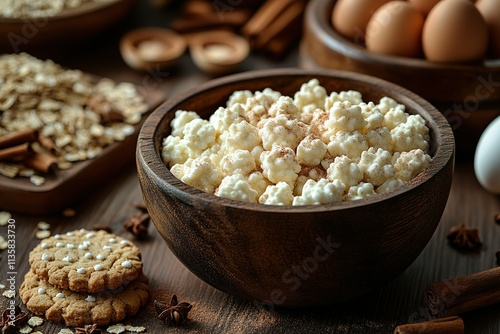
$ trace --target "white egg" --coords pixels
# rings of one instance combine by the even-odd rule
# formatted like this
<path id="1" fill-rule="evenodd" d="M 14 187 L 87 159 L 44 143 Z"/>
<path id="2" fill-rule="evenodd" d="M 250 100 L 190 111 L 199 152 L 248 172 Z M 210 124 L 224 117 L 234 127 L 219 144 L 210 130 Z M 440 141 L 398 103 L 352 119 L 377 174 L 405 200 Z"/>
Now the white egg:
<path id="1" fill-rule="evenodd" d="M 499 145 L 500 141 L 500 116 L 499 116 L 489 124 L 482 134 L 478 143 L 477 146 L 474 159 L 474 168 L 476 177 L 481 185 L 488 191 L 496 194 L 500 194 L 500 149 Z"/>

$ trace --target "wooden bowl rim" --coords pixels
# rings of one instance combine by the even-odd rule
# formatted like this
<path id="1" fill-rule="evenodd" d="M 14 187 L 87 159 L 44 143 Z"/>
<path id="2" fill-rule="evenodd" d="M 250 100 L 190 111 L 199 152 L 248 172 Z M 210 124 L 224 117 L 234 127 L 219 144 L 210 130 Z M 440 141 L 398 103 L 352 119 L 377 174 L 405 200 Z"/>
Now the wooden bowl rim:
<path id="1" fill-rule="evenodd" d="M 154 183 L 186 203 L 203 202 L 207 205 L 216 205 L 251 211 L 274 213 L 290 213 L 294 214 L 346 210 L 363 206 L 374 205 L 379 202 L 400 196 L 423 184 L 434 177 L 454 156 L 454 139 L 452 130 L 443 115 L 426 100 L 402 87 L 384 80 L 363 74 L 338 70 L 306 70 L 294 68 L 273 69 L 250 71 L 218 78 L 209 81 L 166 101 L 155 110 L 146 120 L 140 131 L 137 146 L 137 166 L 146 170 L 146 174 L 152 177 Z M 384 91 L 397 92 L 397 96 L 386 94 L 401 103 L 401 99 L 412 101 L 414 105 L 420 108 L 419 115 L 427 114 L 425 118 L 429 129 L 435 133 L 436 148 L 433 159 L 428 167 L 413 179 L 388 193 L 374 195 L 365 199 L 350 201 L 345 201 L 322 205 L 286 206 L 265 205 L 258 203 L 251 203 L 219 197 L 202 191 L 186 184 L 176 178 L 162 161 L 159 148 L 155 143 L 155 138 L 164 138 L 166 134 L 161 133 L 158 125 L 162 123 L 168 112 L 172 113 L 177 110 L 177 106 L 191 98 L 198 96 L 220 86 L 230 85 L 234 82 L 252 81 L 260 78 L 264 78 L 302 75 L 359 81 L 363 83 L 377 88 L 382 86 Z"/>
<path id="2" fill-rule="evenodd" d="M 235 65 L 241 63 L 248 55 L 250 48 L 248 41 L 244 38 L 232 32 L 225 30 L 221 30 L 217 31 L 208 31 L 194 34 L 189 41 L 190 52 L 196 57 L 198 62 L 203 63 L 208 66 L 213 65 Z M 233 59 L 229 60 L 219 61 L 218 60 L 214 61 L 205 56 L 204 52 L 207 45 L 211 44 L 219 44 L 229 46 L 234 50 L 233 55 Z"/>
<path id="3" fill-rule="evenodd" d="M 35 21 L 40 19 L 43 20 L 47 20 L 47 22 L 59 20 L 71 19 L 76 17 L 94 13 L 109 7 L 118 5 L 122 2 L 131 1 L 135 2 L 137 0 L 109 0 L 105 1 L 90 1 L 83 4 L 75 8 L 71 8 L 65 9 L 60 13 L 56 15 L 37 18 L 9 18 L 0 16 L 0 24 L 11 25 L 19 25 L 21 26 L 26 24 L 26 22 Z"/>
<path id="4" fill-rule="evenodd" d="M 129 31 L 121 38 L 119 47 L 122 53 L 127 53 L 129 57 L 133 58 L 135 61 L 150 64 L 155 64 L 178 59 L 185 51 L 187 47 L 187 43 L 183 36 L 172 30 L 158 27 L 142 27 Z M 147 40 L 159 40 L 164 43 L 166 47 L 161 56 L 156 59 L 144 59 L 137 53 L 137 43 Z"/>
<path id="5" fill-rule="evenodd" d="M 329 7 L 337 0 L 311 0 L 306 9 L 305 19 L 311 26 L 314 32 L 318 32 L 318 38 L 330 49 L 349 58 L 362 62 L 385 67 L 396 66 L 411 68 L 415 71 L 422 70 L 435 70 L 455 72 L 489 73 L 500 72 L 500 59 L 486 59 L 482 61 L 484 66 L 453 63 L 444 63 L 430 62 L 424 59 L 377 54 L 369 51 L 345 37 L 339 34 L 332 26 L 329 21 L 323 19 L 325 12 L 331 12 L 332 8 Z"/>

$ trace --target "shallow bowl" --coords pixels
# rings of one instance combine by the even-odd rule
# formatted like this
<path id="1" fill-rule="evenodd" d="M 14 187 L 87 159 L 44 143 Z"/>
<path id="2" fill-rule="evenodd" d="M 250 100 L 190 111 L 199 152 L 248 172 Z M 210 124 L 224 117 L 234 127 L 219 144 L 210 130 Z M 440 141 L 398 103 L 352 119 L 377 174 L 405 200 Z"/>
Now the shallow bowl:
<path id="1" fill-rule="evenodd" d="M 450 127 L 443 116 L 425 100 L 403 88 L 379 79 L 355 73 L 328 70 L 308 71 L 297 69 L 278 69 L 243 73 L 212 80 L 164 103 L 148 117 L 139 134 L 136 158 L 140 183 L 147 208 L 158 231 L 174 254 L 195 274 L 211 285 L 230 294 L 251 300 L 260 305 L 298 307 L 324 305 L 348 300 L 366 293 L 389 281 L 408 267 L 422 251 L 435 231 L 445 207 L 451 186 L 454 162 L 454 138 Z M 421 114 L 430 129 L 430 153 L 434 159 L 428 168 L 411 181 L 391 192 L 361 200 L 314 206 L 269 206 L 226 199 L 205 193 L 178 180 L 163 163 L 160 154 L 162 139 L 170 133 L 170 123 L 177 109 L 195 110 L 206 119 L 236 90 L 262 91 L 266 86 L 290 96 L 299 89 L 301 84 L 315 77 L 329 92 L 351 89 L 360 91 L 365 101 L 377 101 L 384 96 L 389 96 L 406 105 L 408 113 Z"/>

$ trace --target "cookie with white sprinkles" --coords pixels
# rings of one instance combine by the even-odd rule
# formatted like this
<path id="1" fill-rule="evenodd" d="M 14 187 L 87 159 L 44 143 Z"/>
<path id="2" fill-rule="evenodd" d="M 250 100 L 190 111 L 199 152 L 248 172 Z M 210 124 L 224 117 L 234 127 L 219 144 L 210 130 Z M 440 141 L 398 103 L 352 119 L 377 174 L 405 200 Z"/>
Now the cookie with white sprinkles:
<path id="1" fill-rule="evenodd" d="M 102 230 L 95 232 L 82 229 L 62 234 L 57 234 L 41 241 L 30 253 L 29 258 L 31 269 L 40 279 L 44 280 L 58 288 L 71 290 L 77 292 L 95 293 L 107 289 L 114 289 L 133 281 L 142 274 L 142 264 L 140 251 L 132 242 Z"/>
<path id="2" fill-rule="evenodd" d="M 113 290 L 105 290 L 93 294 L 79 293 L 68 290 L 57 288 L 43 280 L 40 280 L 37 275 L 30 271 L 26 274 L 23 282 L 19 290 L 21 300 L 25 303 L 27 308 L 32 312 L 39 315 L 45 315 L 47 320 L 57 322 L 64 322 L 66 326 L 82 326 L 89 324 L 105 325 L 122 320 L 126 317 L 134 315 L 138 312 L 140 308 L 146 304 L 149 297 L 147 278 L 142 274 L 134 281 L 127 285 Z"/>

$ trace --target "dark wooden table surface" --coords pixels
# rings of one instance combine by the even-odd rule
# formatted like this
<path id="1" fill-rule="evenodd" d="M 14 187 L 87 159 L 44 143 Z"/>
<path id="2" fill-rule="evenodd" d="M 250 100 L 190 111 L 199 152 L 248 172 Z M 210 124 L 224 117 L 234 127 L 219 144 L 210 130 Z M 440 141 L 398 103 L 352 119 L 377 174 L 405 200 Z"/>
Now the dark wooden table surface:
<path id="1" fill-rule="evenodd" d="M 493 216 L 500 212 L 500 198 L 484 191 L 475 179 L 471 155 L 463 155 L 457 161 L 451 194 L 440 224 L 428 245 L 412 265 L 391 282 L 368 295 L 345 304 L 317 309 L 282 309 L 268 310 L 257 306 L 253 303 L 230 296 L 211 287 L 196 277 L 175 258 L 151 224 L 149 229 L 150 239 L 135 242 L 142 251 L 145 273 L 150 278 L 151 296 L 150 302 L 137 316 L 126 319 L 122 323 L 145 326 L 149 333 L 171 332 L 176 333 L 391 333 L 398 324 L 424 320 L 428 317 L 422 294 L 424 287 L 429 283 L 496 267 L 495 251 L 500 249 L 500 225 L 495 224 Z M 133 238 L 123 227 L 123 223 L 136 212 L 134 205 L 142 201 L 134 164 L 132 161 L 122 172 L 103 184 L 85 199 L 73 206 L 76 212 L 75 217 L 53 216 L 29 216 L 22 213 L 12 213 L 16 223 L 16 250 L 17 288 L 28 270 L 28 253 L 39 241 L 35 236 L 37 221 L 49 222 L 53 234 L 80 228 L 91 228 L 95 225 L 108 225 L 120 236 Z M 147 25 L 166 26 L 172 14 L 167 11 L 153 10 L 146 0 L 122 24 L 71 54 L 57 59 L 61 64 L 121 81 L 128 81 L 144 87 L 163 91 L 168 98 L 211 78 L 194 68 L 189 55 L 185 55 L 173 70 L 155 73 L 139 73 L 129 69 L 121 60 L 118 49 L 118 39 L 127 29 Z M 166 328 L 162 322 L 156 319 L 152 299 L 168 300 L 174 292 L 180 300 L 194 303 L 189 322 L 185 326 L 176 329 Z M 461 253 L 447 245 L 446 236 L 450 228 L 461 223 L 478 228 L 484 244 L 478 253 Z M 463 315 L 467 333 L 500 333 L 500 304 Z M 277 61 L 253 54 L 243 66 L 242 70 L 298 66 L 298 50 L 293 50 L 284 60 Z M 57 333 L 65 326 L 47 322 L 36 329 L 45 333 Z M 0 265 L 0 282 L 5 283 L 7 268 L 5 250 Z M 0 234 L 6 237 L 7 227 L 0 227 Z M 0 296 L 4 307 L 9 300 Z"/>

